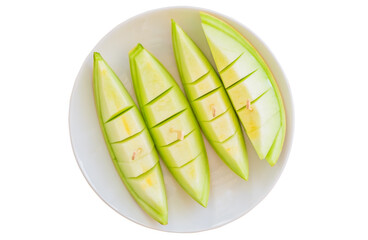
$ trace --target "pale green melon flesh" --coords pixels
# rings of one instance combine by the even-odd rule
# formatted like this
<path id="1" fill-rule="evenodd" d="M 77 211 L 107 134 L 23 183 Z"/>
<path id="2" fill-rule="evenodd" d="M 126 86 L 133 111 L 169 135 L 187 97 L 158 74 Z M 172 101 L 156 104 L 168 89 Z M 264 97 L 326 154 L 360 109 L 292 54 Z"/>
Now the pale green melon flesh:
<path id="1" fill-rule="evenodd" d="M 262 69 L 260 69 L 251 74 L 251 75 L 243 80 L 238 82 L 227 89 L 228 94 L 235 109 L 238 110 L 246 105 L 248 100 L 252 102 L 269 89 L 273 87 L 272 86 L 267 77 L 267 76 Z"/>
<path id="2" fill-rule="evenodd" d="M 166 161 L 167 166 L 172 167 L 180 167 L 188 162 L 192 160 L 196 157 L 201 153 L 201 148 L 198 148 L 196 145 L 201 137 L 200 132 L 195 130 L 189 134 L 190 135 L 185 136 L 183 140 L 178 140 L 172 144 L 159 148 L 160 154 Z"/>
<path id="3" fill-rule="evenodd" d="M 233 138 L 234 143 L 239 149 L 232 151 L 226 151 L 227 145 L 220 142 L 225 142 L 238 131 L 241 131 L 239 122 L 218 76 L 211 65 L 201 51 L 185 32 L 172 20 L 172 34 L 174 51 L 179 72 L 187 95 L 201 127 L 206 137 L 224 162 L 237 174 L 244 179 L 248 180 L 248 162 L 246 149 L 244 139 L 241 137 Z M 202 67 L 201 68 L 200 74 L 192 75 L 189 73 L 198 71 L 198 66 Z"/>
<path id="4" fill-rule="evenodd" d="M 206 24 L 202 22 L 202 26 L 205 31 L 208 42 L 218 70 L 220 72 L 226 67 L 239 57 L 244 51 L 244 47 L 239 43 L 235 41 L 228 35 L 220 31 L 216 28 L 210 25 Z"/>
<path id="5" fill-rule="evenodd" d="M 242 55 L 232 63 L 220 72 L 220 75 L 225 87 L 225 89 L 242 79 L 249 75 L 253 72 L 259 69 L 262 69 L 260 65 L 250 53 L 246 51 L 246 52 L 242 53 Z"/>
<path id="6" fill-rule="evenodd" d="M 285 137 L 286 123 L 285 112 L 281 95 L 276 82 L 269 68 L 255 48 L 238 32 L 225 22 L 207 13 L 201 12 L 202 27 L 204 31 L 213 56 L 224 84 L 228 88 L 228 92 L 235 108 L 238 109 L 244 108 L 250 99 L 256 99 L 262 103 L 263 93 L 267 87 L 267 85 L 271 85 L 276 96 L 274 105 L 270 106 L 268 110 L 264 114 L 272 112 L 275 104 L 279 106 L 279 114 L 274 116 L 270 119 L 261 117 L 257 123 L 252 123 L 251 131 L 246 131 L 260 159 L 264 159 L 270 150 L 273 144 L 277 144 L 273 150 L 270 159 L 272 158 L 273 165 L 277 160 L 282 148 Z M 248 80 L 257 81 L 251 75 L 257 73 L 264 76 L 258 76 L 259 83 L 253 82 L 246 86 Z M 239 117 L 244 124 L 248 122 L 244 111 L 237 111 L 244 115 Z M 281 125 L 283 126 L 279 141 L 274 141 Z M 266 75 L 270 84 L 265 83 Z M 262 109 L 267 109 L 267 106 L 263 106 Z M 248 127 L 243 124 L 246 129 Z"/>
<path id="7" fill-rule="evenodd" d="M 99 53 L 94 53 L 94 71 L 93 78 L 96 107 L 99 120 L 106 144 L 116 169 L 125 185 L 130 193 L 139 205 L 154 219 L 162 224 L 167 224 L 168 220 L 166 193 L 157 153 L 153 145 L 151 137 L 143 133 L 148 131 L 144 122 L 132 99 L 118 78 Z M 137 157 L 135 162 L 130 158 L 131 152 L 121 150 L 126 149 L 136 149 L 141 145 L 137 144 L 132 144 L 137 138 L 139 142 L 142 142 L 149 146 L 149 152 L 142 158 Z M 128 179 L 130 177 L 144 176 L 146 175 L 155 180 L 155 184 L 149 189 L 149 193 L 145 193 L 143 189 L 144 186 Z M 110 142 L 114 142 L 119 140 L 119 151 L 115 151 Z M 143 135 L 145 139 L 141 139 Z"/>
<path id="8" fill-rule="evenodd" d="M 184 84 L 193 82 L 197 80 L 208 72 L 208 63 L 199 58 L 197 52 L 197 47 L 194 42 L 189 39 L 181 36 L 186 35 L 182 29 L 177 25 L 173 21 L 172 28 L 173 35 L 177 35 L 175 44 L 180 46 L 180 48 L 176 48 L 176 50 L 181 57 L 181 61 L 183 65 L 190 65 L 192 68 L 180 68 L 178 69 L 181 75 L 182 76 L 186 76 L 182 79 Z"/>
<path id="9" fill-rule="evenodd" d="M 104 79 L 104 81 L 98 81 L 96 86 L 98 89 L 100 109 L 102 117 L 102 121 L 105 122 L 112 118 L 113 116 L 126 109 L 133 106 L 132 102 L 130 102 L 127 96 L 127 93 L 115 73 L 111 72 L 109 67 L 106 62 L 100 60 L 96 70 L 96 74 L 100 79 Z"/>
<path id="10" fill-rule="evenodd" d="M 227 97 L 226 93 L 224 89 L 225 88 L 220 88 L 191 102 L 194 110 L 199 121 L 208 121 L 223 113 L 228 110 L 231 106 L 231 105 L 230 101 L 226 101 L 222 100 Z"/>
<path id="11" fill-rule="evenodd" d="M 185 136 L 194 130 L 195 123 L 193 118 L 190 117 L 190 113 L 187 109 L 181 113 L 170 119 L 162 124 L 160 124 L 155 127 L 151 128 L 152 135 L 157 146 L 165 146 L 177 140 L 178 140 L 178 134 L 183 134 L 183 136 Z M 182 133 L 178 133 L 177 131 L 182 131 Z M 187 121 L 189 120 L 190 122 Z"/>
<path id="12" fill-rule="evenodd" d="M 228 160 L 224 162 L 236 173 L 241 177 L 247 181 L 249 174 L 249 170 L 248 161 L 244 161 L 244 158 L 247 154 L 246 149 L 243 144 L 243 135 L 241 129 L 238 129 L 235 134 L 225 141 L 220 143 L 216 142 L 212 142 L 214 148 L 221 158 L 225 158 Z"/>
<path id="13" fill-rule="evenodd" d="M 166 210 L 161 203 L 165 201 L 166 197 L 165 193 L 160 190 L 163 183 L 164 185 L 161 170 L 159 164 L 156 164 L 151 170 L 135 178 L 128 178 L 127 181 L 141 198 L 146 199 L 157 211 L 162 212 Z"/>
<path id="14" fill-rule="evenodd" d="M 239 118 L 247 132 L 251 132 L 262 127 L 264 123 L 270 119 L 274 114 L 280 110 L 275 94 L 272 88 L 271 88 L 254 103 L 250 104 L 251 110 L 245 107 L 237 111 Z M 270 136 L 273 140 L 276 135 Z"/>
<path id="15" fill-rule="evenodd" d="M 170 82 L 165 81 L 161 81 L 162 78 L 166 78 L 170 77 L 168 73 L 164 70 L 164 68 L 152 55 L 145 51 L 142 51 L 135 59 L 137 70 L 138 75 L 139 74 L 140 78 L 143 78 L 143 85 L 142 89 L 140 93 L 141 94 L 142 104 L 147 104 L 165 91 L 173 86 Z"/>
<path id="16" fill-rule="evenodd" d="M 209 132 L 208 137 L 211 140 L 218 142 L 222 142 L 227 139 L 235 133 L 239 128 L 237 125 L 233 124 L 233 121 L 236 120 L 236 116 L 234 112 L 229 110 L 215 118 L 210 121 L 203 121 L 201 125 L 203 125 L 202 127 L 206 129 Z"/>
<path id="17" fill-rule="evenodd" d="M 137 160 L 141 158 L 150 153 L 152 149 L 154 146 L 152 139 L 150 137 L 148 130 L 145 128 L 143 131 L 132 138 L 128 139 L 125 141 L 114 143 L 111 144 L 112 147 L 116 156 L 117 161 L 120 162 L 128 162 L 132 160 Z"/>
<path id="18" fill-rule="evenodd" d="M 281 126 L 280 113 L 276 112 L 272 117 L 259 128 L 256 130 L 247 133 L 249 137 L 252 141 L 255 146 L 258 146 L 255 149 L 258 155 L 261 159 L 264 159 L 268 153 L 280 128 Z"/>
<path id="19" fill-rule="evenodd" d="M 187 89 L 186 93 L 187 93 L 189 99 L 194 100 L 213 90 L 218 88 L 222 86 L 222 85 L 215 71 L 211 70 L 206 74 L 199 79 L 194 82 L 187 84 L 184 85 L 185 89 Z"/>
<path id="20" fill-rule="evenodd" d="M 176 82 L 163 66 L 145 49 L 139 44 L 129 54 L 132 77 L 133 83 L 137 98 L 144 116 L 154 140 L 157 144 L 157 148 L 163 160 L 177 181 L 187 192 L 191 196 L 201 204 L 206 206 L 209 192 L 209 172 L 206 152 L 201 134 L 199 128 L 192 111 L 185 97 Z M 199 169 L 196 164 L 196 170 L 202 177 L 196 182 L 183 181 L 189 177 L 181 174 L 189 174 L 184 171 L 178 175 L 172 168 L 182 166 L 194 159 L 202 153 L 203 157 L 197 159 Z M 150 88 L 146 84 L 146 80 L 151 78 L 151 76 L 159 76 L 156 80 L 160 82 L 159 85 L 166 86 L 170 86 L 165 90 L 150 94 Z M 148 61 L 153 65 L 159 65 L 163 67 L 150 70 L 158 72 L 154 73 L 147 71 L 140 71 L 139 64 L 145 64 L 144 61 Z M 147 96 L 155 96 L 147 102 Z M 200 200 L 197 196 L 204 196 Z M 200 189 L 195 185 L 201 185 Z M 181 136 L 185 136 L 183 140 Z"/>
<path id="21" fill-rule="evenodd" d="M 179 112 L 187 108 L 186 104 L 182 103 L 186 101 L 179 88 L 177 87 L 173 87 L 165 94 L 160 96 L 156 99 L 147 105 L 143 106 L 143 110 L 148 117 L 146 117 L 147 124 L 151 128 L 174 115 Z"/>
<path id="22" fill-rule="evenodd" d="M 186 192 L 190 192 L 197 193 L 191 196 L 203 206 L 206 207 L 207 205 L 209 195 L 208 188 L 205 188 L 206 184 L 202 183 L 209 181 L 208 171 L 205 171 L 207 167 L 205 163 L 207 157 L 201 154 L 193 160 L 189 162 L 181 167 L 174 167 L 170 168 L 170 171 L 180 179 L 178 182 L 183 183 L 182 186 Z"/>
<path id="23" fill-rule="evenodd" d="M 143 174 L 152 168 L 158 161 L 158 157 L 157 153 L 153 148 L 151 152 L 151 153 L 144 156 L 138 159 L 134 159 L 134 161 L 131 157 L 128 161 L 118 161 L 118 164 L 126 177 L 136 177 Z"/>
<path id="24" fill-rule="evenodd" d="M 143 121 L 137 108 L 133 107 L 121 115 L 106 123 L 105 124 L 105 128 L 108 136 L 111 143 L 121 141 L 141 131 L 142 131 L 145 126 L 144 122 Z"/>

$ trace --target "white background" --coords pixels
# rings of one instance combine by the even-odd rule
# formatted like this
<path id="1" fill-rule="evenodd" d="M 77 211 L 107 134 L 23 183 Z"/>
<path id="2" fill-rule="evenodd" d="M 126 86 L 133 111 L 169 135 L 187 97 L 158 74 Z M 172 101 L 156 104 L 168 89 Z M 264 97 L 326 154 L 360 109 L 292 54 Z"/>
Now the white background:
<path id="1" fill-rule="evenodd" d="M 363 1 L 264 1 L 151 1 L 62 1 L 58 2 L 33 0 L 29 1 L 0 1 L 0 113 L 0 239 L 133 239 L 204 239 L 218 237 L 224 239 L 234 236 L 247 239 L 367 239 L 368 207 L 368 138 L 367 96 L 368 78 L 368 8 Z M 160 232 L 140 226 L 122 217 L 105 204 L 91 189 L 79 169 L 74 157 L 69 139 L 68 122 L 69 99 L 75 78 L 84 59 L 99 40 L 116 25 L 137 14 L 156 8 L 177 5 L 204 7 L 234 18 L 253 31 L 271 50 L 283 68 L 288 78 L 294 99 L 296 125 L 293 146 L 286 168 L 275 188 L 255 209 L 236 221 L 217 229 L 195 234 L 177 234 Z"/>

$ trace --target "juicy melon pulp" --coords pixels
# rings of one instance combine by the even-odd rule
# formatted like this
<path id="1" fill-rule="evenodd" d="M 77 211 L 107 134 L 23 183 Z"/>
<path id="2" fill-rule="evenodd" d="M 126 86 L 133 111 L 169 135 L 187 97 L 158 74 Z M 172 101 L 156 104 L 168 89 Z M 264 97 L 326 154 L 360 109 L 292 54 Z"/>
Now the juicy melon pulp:
<path id="1" fill-rule="evenodd" d="M 160 148 L 160 153 L 162 157 L 166 159 L 166 164 L 170 167 L 180 167 L 194 159 L 201 153 L 201 149 L 197 145 L 198 140 L 201 136 L 199 130 L 192 132 L 188 135 L 182 140 L 178 140 L 170 145 L 166 146 Z"/>
<path id="2" fill-rule="evenodd" d="M 232 136 L 239 129 L 236 125 L 232 124 L 235 118 L 236 121 L 236 116 L 234 112 L 229 110 L 215 118 L 210 121 L 203 121 L 202 123 L 205 129 L 206 127 L 210 133 L 209 135 L 208 133 L 208 138 L 214 141 L 218 142 L 222 142 Z"/>
<path id="3" fill-rule="evenodd" d="M 261 159 L 264 159 L 268 153 L 281 126 L 280 113 L 278 112 L 273 116 L 259 128 L 253 131 L 247 132 L 247 133 L 249 137 L 252 141 L 255 146 L 259 147 L 255 148 L 258 155 Z"/>
<path id="4" fill-rule="evenodd" d="M 169 77 L 168 72 L 164 71 L 164 67 L 151 55 L 147 51 L 142 51 L 135 59 L 135 61 L 139 76 L 144 80 L 142 86 L 140 93 L 142 101 L 142 104 L 147 104 L 153 100 L 161 94 L 173 86 L 170 82 L 160 80 L 163 78 Z"/>
<path id="5" fill-rule="evenodd" d="M 159 164 L 156 164 L 151 170 L 147 172 L 142 175 L 135 178 L 128 178 L 127 181 L 132 187 L 135 190 L 136 194 L 140 196 L 140 198 L 145 199 L 145 203 L 146 202 L 159 212 L 164 212 L 168 210 L 162 206 L 162 202 L 166 202 L 166 196 L 160 189 L 163 184 L 162 173 Z"/>
<path id="6" fill-rule="evenodd" d="M 98 77 L 106 79 L 103 81 L 98 81 L 98 91 L 100 107 L 103 122 L 106 122 L 120 112 L 124 110 L 133 106 L 127 97 L 127 94 L 120 81 L 112 71 L 111 73 L 109 66 L 103 61 L 99 61 L 98 68 Z"/>
<path id="7" fill-rule="evenodd" d="M 121 115 L 110 121 L 106 123 L 105 124 L 105 128 L 110 142 L 112 143 L 116 142 L 121 141 L 136 134 L 144 129 L 144 123 L 139 115 L 139 110 L 135 107 L 132 108 Z"/>
<path id="8" fill-rule="evenodd" d="M 179 95 L 183 93 L 181 93 L 179 87 L 175 87 L 171 89 L 170 88 L 169 92 L 164 95 L 159 97 L 149 104 L 143 107 L 144 111 L 148 117 L 146 119 L 149 127 L 153 127 L 165 120 L 182 111 L 186 109 L 186 105 L 182 103 L 185 101 L 184 96 Z"/>
<path id="9" fill-rule="evenodd" d="M 197 118 L 201 121 L 208 121 L 223 113 L 228 110 L 231 106 L 230 102 L 228 101 L 223 101 L 222 99 L 226 97 L 226 93 L 224 89 L 220 88 L 208 94 L 201 98 L 197 99 L 194 101 L 192 103 L 196 113 Z"/>
<path id="10" fill-rule="evenodd" d="M 137 160 L 143 157 L 151 152 L 154 147 L 154 146 L 147 129 L 145 129 L 140 133 L 132 138 L 122 142 L 112 143 L 111 145 L 113 150 L 115 154 L 115 156 L 118 162 L 128 162 L 132 160 Z"/>
<path id="11" fill-rule="evenodd" d="M 129 161 L 119 161 L 118 164 L 120 167 L 122 171 L 127 178 L 133 177 L 137 177 L 143 174 L 149 170 L 158 163 L 158 156 L 156 151 L 150 151 L 152 152 L 148 154 L 143 157 L 140 158 L 135 160 L 130 159 L 126 159 Z"/>
<path id="12" fill-rule="evenodd" d="M 248 52 L 244 52 L 243 54 L 232 63 L 220 72 L 220 75 L 225 87 L 226 88 L 231 87 L 230 86 L 261 68 L 260 64 L 256 61 L 254 57 Z"/>
<path id="13" fill-rule="evenodd" d="M 157 146 L 165 146 L 177 140 L 178 140 L 178 135 L 182 134 L 184 136 L 188 135 L 190 132 L 194 130 L 195 122 L 193 121 L 195 120 L 190 117 L 190 111 L 186 110 L 184 111 L 178 115 L 168 120 L 163 124 L 158 125 L 155 127 L 151 129 L 152 134 L 154 137 L 155 141 L 157 144 Z M 181 133 L 176 132 L 181 130 Z"/>
<path id="14" fill-rule="evenodd" d="M 280 109 L 273 89 L 270 89 L 259 98 L 256 102 L 251 104 L 249 109 L 246 107 L 241 108 L 243 109 L 238 110 L 238 115 L 245 128 L 247 132 L 251 132 L 263 126 L 275 113 L 279 112 Z"/>
<path id="15" fill-rule="evenodd" d="M 252 102 L 269 89 L 273 87 L 272 86 L 263 70 L 257 70 L 248 77 L 238 82 L 232 86 L 227 89 L 230 98 L 235 109 L 238 110 L 246 105 L 248 100 Z"/>
<path id="16" fill-rule="evenodd" d="M 205 32 L 208 42 L 210 46 L 211 52 L 215 60 L 216 65 L 219 72 L 220 72 L 238 58 L 244 51 L 244 47 L 230 36 L 229 35 L 210 25 L 206 24 L 202 22 L 202 26 Z"/>
<path id="17" fill-rule="evenodd" d="M 242 143 L 243 141 L 243 135 L 241 129 L 238 129 L 230 138 L 220 143 L 218 142 L 213 142 L 214 147 L 221 158 L 222 157 L 226 157 L 227 161 L 224 162 L 236 173 L 241 177 L 247 181 L 249 173 L 248 161 L 244 161 L 244 157 L 247 153 Z"/>
<path id="18" fill-rule="evenodd" d="M 209 183 L 209 176 L 206 170 L 207 167 L 206 162 L 206 157 L 202 153 L 193 160 L 189 162 L 181 167 L 174 167 L 169 170 L 181 180 L 178 182 L 184 183 L 183 187 L 185 191 L 190 192 L 197 193 L 191 196 L 203 206 L 206 207 L 207 205 L 209 194 L 208 190 L 210 189 L 203 187 L 207 185 L 202 183 L 204 182 Z"/>
<path id="19" fill-rule="evenodd" d="M 222 86 L 220 81 L 218 77 L 214 71 L 210 71 L 199 79 L 197 81 L 187 84 L 184 86 L 189 99 L 194 100 L 195 100 L 209 92 Z"/>

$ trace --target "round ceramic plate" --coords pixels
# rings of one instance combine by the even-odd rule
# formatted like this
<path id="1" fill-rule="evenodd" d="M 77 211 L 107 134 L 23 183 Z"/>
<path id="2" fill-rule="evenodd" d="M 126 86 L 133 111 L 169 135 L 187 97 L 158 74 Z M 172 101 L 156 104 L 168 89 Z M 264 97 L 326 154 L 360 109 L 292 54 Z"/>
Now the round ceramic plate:
<path id="1" fill-rule="evenodd" d="M 175 7 L 155 10 L 141 14 L 122 23 L 116 27 L 101 40 L 86 58 L 76 79 L 70 102 L 70 114 L 69 119 L 71 140 L 75 155 L 82 172 L 94 191 L 111 207 L 123 216 L 137 223 L 154 229 L 172 232 L 193 232 L 206 230 L 218 227 L 234 220 L 245 214 L 258 204 L 271 190 L 279 178 L 284 168 L 291 147 L 293 124 L 293 112 L 291 95 L 287 81 L 279 65 L 276 60 L 264 44 L 249 30 L 239 23 L 223 15 L 207 10 L 184 7 Z M 91 54 L 95 51 L 99 52 L 117 74 L 135 101 L 135 95 L 132 84 L 129 65 L 128 52 L 139 43 L 156 56 L 174 77 L 181 87 L 180 81 L 173 52 L 171 36 L 171 19 L 175 20 L 192 38 L 213 64 L 212 58 L 200 22 L 199 11 L 207 11 L 228 22 L 243 34 L 259 51 L 273 72 L 283 96 L 287 118 L 287 126 L 286 137 L 283 150 L 278 162 L 274 167 L 270 167 L 266 160 L 259 160 L 251 144 L 245 134 L 249 158 L 250 172 L 249 180 L 245 181 L 232 172 L 220 159 L 205 139 L 210 169 L 210 194 L 207 208 L 202 207 L 196 202 L 179 186 L 161 161 L 167 193 L 168 205 L 168 224 L 164 226 L 156 222 L 145 213 L 135 202 L 128 192 L 115 170 L 104 141 L 95 110 L 92 81 L 93 58 Z"/>

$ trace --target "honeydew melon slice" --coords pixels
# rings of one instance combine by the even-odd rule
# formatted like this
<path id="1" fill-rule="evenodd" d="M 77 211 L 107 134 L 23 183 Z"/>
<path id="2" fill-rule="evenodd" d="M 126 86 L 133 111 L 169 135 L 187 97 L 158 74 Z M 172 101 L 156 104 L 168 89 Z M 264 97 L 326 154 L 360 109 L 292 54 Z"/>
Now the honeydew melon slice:
<path id="1" fill-rule="evenodd" d="M 265 74 L 276 96 L 275 101 L 279 106 L 279 114 L 266 121 L 267 125 L 261 121 L 265 120 L 260 118 L 258 123 L 253 124 L 260 128 L 246 132 L 258 154 L 259 158 L 264 159 L 267 155 L 274 143 L 277 144 L 269 158 L 270 166 L 275 164 L 281 152 L 286 132 L 286 120 L 282 97 L 279 90 L 276 82 L 269 68 L 261 56 L 248 40 L 247 40 L 238 32 L 228 24 L 218 18 L 207 13 L 201 12 L 200 15 L 204 32 L 212 54 L 225 87 L 231 89 L 232 84 L 235 86 L 239 81 L 245 81 L 236 87 L 243 87 L 241 85 L 246 83 L 250 79 L 252 73 Z M 265 87 L 265 77 L 256 77 L 261 81 L 258 87 L 254 87 L 254 82 L 252 83 L 253 87 L 246 88 L 245 94 L 240 94 L 241 90 L 234 87 L 228 93 L 235 108 L 240 109 L 246 104 L 248 109 L 252 109 L 250 96 L 254 96 L 260 94 L 264 89 L 260 90 L 261 86 Z M 274 141 L 281 125 L 282 130 L 278 141 Z M 262 95 L 258 101 L 264 97 Z M 262 108 L 266 109 L 267 105 Z"/>
<path id="2" fill-rule="evenodd" d="M 201 51 L 185 32 L 172 20 L 172 35 L 174 51 L 179 72 L 187 95 L 201 127 L 205 135 L 210 143 L 221 158 L 234 172 L 244 179 L 248 180 L 248 162 L 246 148 L 244 140 L 238 133 L 236 137 L 230 137 L 239 132 L 241 132 L 239 122 L 218 76 L 213 68 Z M 231 147 L 225 142 L 231 142 L 236 148 Z M 232 139 L 231 141 L 227 141 L 227 139 Z"/>
<path id="3" fill-rule="evenodd" d="M 133 83 L 137 98 L 147 124 L 163 160 L 177 181 L 192 198 L 198 201 L 201 205 L 206 206 L 209 192 L 209 171 L 206 152 L 200 130 L 192 111 L 184 95 L 175 81 L 172 77 L 156 58 L 139 44 L 135 48 L 130 51 L 129 56 Z M 172 167 L 178 167 L 182 166 L 195 158 L 202 153 L 203 158 L 199 158 L 195 161 L 200 161 L 197 166 L 202 166 L 195 169 L 201 177 L 196 179 L 196 181 L 185 181 L 183 180 L 191 177 L 184 174 L 190 174 L 186 171 L 182 172 L 172 171 Z M 159 86 L 171 86 L 165 90 L 152 94 L 148 92 L 152 89 L 145 84 L 151 81 L 151 76 L 155 76 Z M 144 62 L 148 62 L 157 66 L 159 65 L 163 68 L 152 68 L 151 71 L 144 71 L 138 65 L 147 63 Z M 148 102 L 146 96 L 156 96 Z M 173 138 L 173 132 L 176 132 L 176 140 L 172 142 Z M 173 123 L 178 124 L 175 128 L 171 127 Z M 203 196 L 199 200 L 198 196 Z M 191 131 L 186 135 L 187 131 Z"/>
<path id="4" fill-rule="evenodd" d="M 127 189 L 140 207 L 154 219 L 162 224 L 167 224 L 168 220 L 166 193 L 157 153 L 153 145 L 152 139 L 148 133 L 144 122 L 132 99 L 118 78 L 99 53 L 94 53 L 93 79 L 95 100 L 97 113 L 104 139 L 116 169 Z M 133 159 L 131 149 L 139 149 L 143 142 L 149 150 L 143 159 L 137 151 L 138 156 Z M 138 180 L 130 180 L 130 177 L 136 177 L 139 176 L 140 181 L 149 181 L 148 178 L 156 181 L 149 188 L 142 184 L 139 184 Z M 111 145 L 111 141 L 120 141 Z M 117 149 L 112 146 L 117 146 Z"/>

